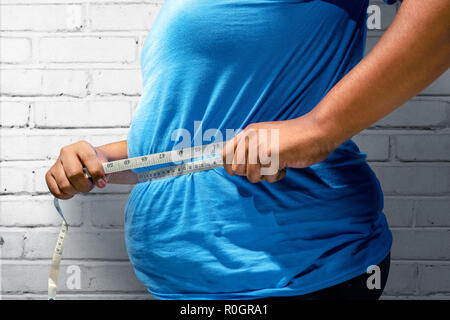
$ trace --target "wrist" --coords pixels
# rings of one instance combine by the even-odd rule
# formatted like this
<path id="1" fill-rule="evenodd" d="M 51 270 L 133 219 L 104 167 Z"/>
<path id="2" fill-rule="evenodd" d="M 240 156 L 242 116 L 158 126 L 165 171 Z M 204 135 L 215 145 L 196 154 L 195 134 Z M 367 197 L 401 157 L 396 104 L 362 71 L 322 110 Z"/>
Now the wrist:
<path id="1" fill-rule="evenodd" d="M 340 126 L 336 123 L 335 119 L 330 119 L 327 114 L 316 108 L 307 113 L 304 117 L 306 117 L 311 124 L 314 139 L 323 152 L 329 154 L 333 152 L 336 148 L 344 142 L 348 138 L 345 138 L 345 134 Z"/>
<path id="2" fill-rule="evenodd" d="M 102 147 L 104 146 L 96 146 L 98 147 L 94 147 L 96 153 L 98 158 L 102 160 L 102 162 L 107 162 L 112 161 L 111 157 Z"/>
<path id="3" fill-rule="evenodd" d="M 282 167 L 292 167 L 303 168 L 321 162 L 338 146 L 334 139 L 335 137 L 324 127 L 319 118 L 313 113 L 308 113 L 298 118 L 283 121 L 280 144 L 280 163 Z"/>
<path id="4" fill-rule="evenodd" d="M 127 152 L 127 141 L 125 140 L 108 144 L 96 147 L 95 148 L 96 152 L 100 155 L 104 157 L 108 162 L 111 161 L 119 160 L 124 159 L 128 157 Z"/>

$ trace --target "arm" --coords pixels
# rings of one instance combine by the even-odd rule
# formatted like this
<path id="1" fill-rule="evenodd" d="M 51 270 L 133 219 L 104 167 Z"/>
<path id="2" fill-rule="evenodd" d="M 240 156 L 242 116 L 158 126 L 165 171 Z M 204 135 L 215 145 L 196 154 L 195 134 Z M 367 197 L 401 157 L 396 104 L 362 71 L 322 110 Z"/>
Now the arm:
<path id="1" fill-rule="evenodd" d="M 116 142 L 96 147 L 97 153 L 103 153 L 107 160 L 106 162 L 124 159 L 128 158 L 127 149 L 127 139 L 122 141 Z M 107 176 L 106 179 L 108 183 L 115 184 L 133 184 L 137 183 L 137 177 L 133 172 L 128 170 L 129 171 L 118 172 Z"/>
<path id="2" fill-rule="evenodd" d="M 396 17 L 391 25 L 371 52 L 334 87 L 312 112 L 312 116 L 316 117 L 326 131 L 325 135 L 332 137 L 329 148 L 332 150 L 346 140 L 390 113 L 417 94 L 429 85 L 450 67 L 450 1 L 440 0 L 418 1 L 410 0 L 403 2 Z"/>
<path id="3" fill-rule="evenodd" d="M 102 152 L 105 156 L 108 161 L 113 161 L 122 159 L 126 159 L 128 157 L 127 152 L 127 140 L 123 140 L 123 141 L 116 142 L 104 145 L 97 147 L 95 147 L 96 150 Z"/>
<path id="4" fill-rule="evenodd" d="M 424 1 L 404 0 L 392 24 L 371 52 L 343 78 L 339 81 L 312 111 L 301 117 L 292 120 L 260 123 L 253 124 L 243 131 L 254 130 L 258 132 L 262 129 L 279 129 L 279 168 L 290 167 L 306 167 L 324 160 L 332 151 L 346 140 L 390 113 L 425 88 L 450 67 L 450 0 L 432 0 Z M 282 170 L 271 176 L 261 177 L 260 172 L 260 165 L 250 165 L 248 160 L 238 162 L 239 149 L 248 151 L 248 144 L 239 134 L 225 146 L 223 153 L 224 160 L 232 158 L 233 162 L 228 161 L 224 166 L 229 174 L 245 175 L 253 182 L 264 180 L 271 182 L 281 179 L 284 174 Z M 234 156 L 230 154 L 237 150 Z"/>

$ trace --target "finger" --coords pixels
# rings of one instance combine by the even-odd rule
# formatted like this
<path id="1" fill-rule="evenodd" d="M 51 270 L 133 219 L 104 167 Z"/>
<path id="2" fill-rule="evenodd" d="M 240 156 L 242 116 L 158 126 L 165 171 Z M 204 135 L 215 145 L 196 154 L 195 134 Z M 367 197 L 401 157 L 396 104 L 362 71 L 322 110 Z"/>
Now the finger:
<path id="1" fill-rule="evenodd" d="M 247 178 L 250 182 L 255 183 L 262 181 L 264 178 L 261 174 L 261 166 L 258 164 L 253 164 L 247 163 L 247 167 L 246 172 Z"/>
<path id="2" fill-rule="evenodd" d="M 247 178 L 250 182 L 255 183 L 262 181 L 264 178 L 261 172 L 261 165 L 259 155 L 259 135 L 251 136 L 252 141 L 249 140 L 247 146 L 247 157 L 246 172 Z M 257 147 L 250 148 L 250 143 Z"/>
<path id="3" fill-rule="evenodd" d="M 234 176 L 234 172 L 232 171 L 232 167 L 234 155 L 234 151 L 236 147 L 236 137 L 232 139 L 227 141 L 222 151 L 223 166 L 227 173 Z"/>
<path id="4" fill-rule="evenodd" d="M 93 149 L 94 153 L 87 151 L 79 155 L 80 158 L 90 175 L 93 181 L 98 187 L 102 188 L 106 186 L 107 178 L 104 172 L 103 166 L 97 156 L 95 149 Z"/>
<path id="5" fill-rule="evenodd" d="M 69 152 L 61 153 L 60 160 L 63 166 L 66 175 L 68 179 L 77 191 L 85 193 L 90 191 L 93 186 L 92 182 L 86 177 L 83 171 L 83 166 L 81 161 L 76 153 L 68 151 Z"/>
<path id="6" fill-rule="evenodd" d="M 52 195 L 58 198 L 60 198 L 62 194 L 62 193 L 59 189 L 55 180 L 51 172 L 52 168 L 46 173 L 45 177 L 46 183 L 48 188 Z"/>
<path id="7" fill-rule="evenodd" d="M 282 169 L 277 172 L 277 174 L 264 176 L 264 180 L 265 180 L 270 183 L 273 183 L 278 181 L 282 179 L 286 174 L 286 169 Z"/>
<path id="8" fill-rule="evenodd" d="M 60 161 L 57 161 L 54 166 L 54 168 L 52 171 L 52 175 L 54 178 L 57 184 L 59 189 L 63 194 L 67 196 L 72 196 L 74 195 L 78 192 L 70 182 L 66 175 L 63 167 Z"/>
<path id="9" fill-rule="evenodd" d="M 51 192 L 53 196 L 59 199 L 65 200 L 71 198 L 72 196 L 65 195 L 59 188 L 55 179 L 55 178 L 52 173 L 51 170 L 49 170 L 46 175 L 46 182 L 50 192 Z"/>
<path id="10" fill-rule="evenodd" d="M 247 137 L 238 137 L 237 140 L 237 145 L 234 156 L 233 160 L 232 169 L 233 173 L 238 175 L 245 176 L 246 176 L 247 163 L 248 151 L 248 145 L 249 143 Z"/>

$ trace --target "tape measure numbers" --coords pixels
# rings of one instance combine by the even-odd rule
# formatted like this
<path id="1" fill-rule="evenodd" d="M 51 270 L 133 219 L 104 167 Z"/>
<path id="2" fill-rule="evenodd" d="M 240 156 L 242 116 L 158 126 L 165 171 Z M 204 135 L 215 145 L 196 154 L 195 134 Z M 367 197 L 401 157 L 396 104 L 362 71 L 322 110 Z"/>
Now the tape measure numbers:
<path id="1" fill-rule="evenodd" d="M 103 167 L 105 174 L 110 174 L 118 172 L 141 168 L 154 166 L 173 162 L 177 162 L 197 158 L 215 155 L 221 153 L 223 148 L 223 141 L 211 144 L 170 151 L 137 157 L 113 161 L 111 162 L 103 163 Z M 198 165 L 204 162 L 210 165 L 214 162 L 209 159 L 205 159 L 192 162 Z M 165 168 L 161 168 L 159 169 L 149 170 L 145 176 L 150 177 L 150 172 L 158 173 Z M 217 167 L 221 166 L 222 161 L 222 157 L 215 157 L 215 161 L 220 163 Z M 84 172 L 87 177 L 91 177 L 86 168 L 83 168 Z M 192 169 L 186 169 L 183 174 L 191 173 L 197 171 L 189 171 Z M 170 177 L 174 175 L 166 175 L 165 178 Z M 206 170 L 212 169 L 209 166 Z M 181 168 L 179 164 L 176 168 Z"/>
<path id="2" fill-rule="evenodd" d="M 206 145 L 198 146 L 137 157 L 119 160 L 103 163 L 103 167 L 105 174 L 111 174 L 124 171 L 141 168 L 199 158 L 203 159 L 137 173 L 138 183 L 168 178 L 217 168 L 223 166 L 222 156 L 213 156 L 222 153 L 223 141 Z M 62 255 L 65 241 L 68 230 L 68 224 L 60 208 L 58 199 L 54 197 L 54 206 L 63 220 L 58 238 L 53 255 L 50 272 L 48 280 L 48 299 L 53 301 L 56 297 L 57 283 Z M 86 168 L 84 168 L 84 174 L 89 178 L 91 177 Z"/>
<path id="3" fill-rule="evenodd" d="M 65 218 L 59 205 L 58 199 L 54 197 L 54 205 L 59 214 L 63 220 L 60 230 L 55 248 L 53 254 L 52 260 L 48 282 L 48 300 L 54 300 L 56 297 L 57 282 L 59 274 L 60 264 L 62 256 L 65 241 L 68 230 L 68 224 Z"/>

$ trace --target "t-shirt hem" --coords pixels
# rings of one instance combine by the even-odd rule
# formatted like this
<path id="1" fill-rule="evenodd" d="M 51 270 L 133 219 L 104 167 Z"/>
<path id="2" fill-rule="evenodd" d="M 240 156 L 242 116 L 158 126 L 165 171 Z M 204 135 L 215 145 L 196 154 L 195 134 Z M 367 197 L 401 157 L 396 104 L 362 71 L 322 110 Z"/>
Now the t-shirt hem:
<path id="1" fill-rule="evenodd" d="M 149 289 L 148 290 L 154 298 L 165 300 L 245 300 L 258 299 L 277 296 L 279 297 L 288 296 L 294 296 L 307 294 L 327 288 L 349 280 L 366 272 L 368 266 L 373 265 L 377 265 L 387 257 L 391 249 L 392 243 L 392 239 L 387 249 L 387 250 L 368 263 L 364 268 L 360 266 L 348 272 L 342 273 L 334 278 L 321 282 L 315 284 L 311 286 L 300 289 L 285 288 L 278 288 L 262 289 L 243 292 L 229 293 L 186 293 L 180 294 L 162 293 L 158 293 Z"/>

